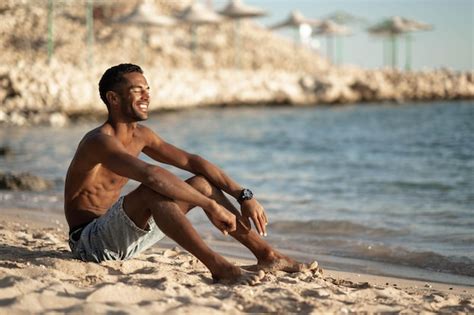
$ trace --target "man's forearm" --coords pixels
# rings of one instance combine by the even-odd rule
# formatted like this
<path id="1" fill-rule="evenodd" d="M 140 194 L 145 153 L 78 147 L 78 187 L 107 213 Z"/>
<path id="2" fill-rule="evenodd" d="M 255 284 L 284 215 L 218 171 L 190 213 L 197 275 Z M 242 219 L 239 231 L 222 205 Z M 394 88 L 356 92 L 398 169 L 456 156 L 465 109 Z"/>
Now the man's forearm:
<path id="1" fill-rule="evenodd" d="M 238 198 L 242 190 L 242 186 L 240 185 L 231 178 L 222 170 L 220 168 L 201 157 L 195 156 L 190 163 L 193 173 L 198 174 L 205 177 L 209 181 L 218 188 L 224 191 L 236 199 Z"/>

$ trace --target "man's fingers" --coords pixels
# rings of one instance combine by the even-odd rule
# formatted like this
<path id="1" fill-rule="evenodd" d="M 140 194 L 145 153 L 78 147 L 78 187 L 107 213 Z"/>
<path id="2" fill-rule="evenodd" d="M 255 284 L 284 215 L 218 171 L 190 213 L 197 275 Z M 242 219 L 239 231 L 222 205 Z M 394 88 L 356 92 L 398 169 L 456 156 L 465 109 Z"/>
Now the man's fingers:
<path id="1" fill-rule="evenodd" d="M 236 223 L 235 216 L 233 220 L 231 220 L 229 227 L 230 228 L 229 232 L 232 232 L 236 231 L 237 228 Z"/>
<path id="2" fill-rule="evenodd" d="M 263 236 L 264 235 L 264 231 L 260 221 L 257 215 L 254 215 L 252 218 L 252 219 L 257 230 L 259 234 Z"/>
<path id="3" fill-rule="evenodd" d="M 242 221 L 241 221 L 247 230 L 251 230 L 251 223 L 249 218 L 244 216 Z"/>
<path id="4" fill-rule="evenodd" d="M 267 236 L 266 227 L 266 221 L 264 215 L 262 215 L 261 217 L 260 215 L 260 220 L 263 231 L 264 236 Z"/>

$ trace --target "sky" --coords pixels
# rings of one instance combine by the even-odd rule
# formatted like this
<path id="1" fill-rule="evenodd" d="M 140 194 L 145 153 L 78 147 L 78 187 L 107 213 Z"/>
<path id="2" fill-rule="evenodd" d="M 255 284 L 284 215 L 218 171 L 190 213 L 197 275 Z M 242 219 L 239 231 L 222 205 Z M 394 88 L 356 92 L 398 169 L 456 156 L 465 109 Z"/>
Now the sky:
<path id="1" fill-rule="evenodd" d="M 377 23 L 386 18 L 397 15 L 433 25 L 434 29 L 430 31 L 420 32 L 412 34 L 412 69 L 419 70 L 445 67 L 456 70 L 474 70 L 474 0 L 243 0 L 244 3 L 262 8 L 268 12 L 268 16 L 256 20 L 264 26 L 270 26 L 287 18 L 290 12 L 295 9 L 301 11 L 306 17 L 321 19 L 337 10 L 342 10 L 357 16 L 367 19 L 369 26 Z M 363 27 L 351 26 L 353 35 L 343 38 L 342 60 L 344 64 L 353 64 L 368 68 L 375 68 L 383 66 L 383 47 L 382 40 L 369 35 Z M 405 66 L 406 47 L 404 39 L 399 39 L 398 44 L 398 62 L 400 69 Z M 326 38 L 316 37 L 312 42 L 316 45 L 319 41 L 321 54 L 326 54 Z M 220 11 L 227 4 L 228 0 L 212 0 L 213 8 Z M 282 35 L 294 38 L 296 30 L 291 29 L 277 31 Z"/>

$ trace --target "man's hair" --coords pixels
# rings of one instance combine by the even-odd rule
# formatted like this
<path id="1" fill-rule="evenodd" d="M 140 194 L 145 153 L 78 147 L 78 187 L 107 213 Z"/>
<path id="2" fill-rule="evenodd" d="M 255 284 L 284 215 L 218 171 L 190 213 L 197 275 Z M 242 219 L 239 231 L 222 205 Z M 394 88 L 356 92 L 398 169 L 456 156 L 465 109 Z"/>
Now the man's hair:
<path id="1" fill-rule="evenodd" d="M 134 64 L 127 63 L 125 64 L 120 64 L 112 67 L 106 70 L 99 82 L 99 92 L 101 98 L 108 108 L 109 106 L 106 96 L 107 91 L 116 91 L 117 87 L 121 84 L 125 83 L 126 79 L 122 76 L 125 74 L 134 72 L 138 72 L 143 74 L 143 70 L 139 66 Z"/>

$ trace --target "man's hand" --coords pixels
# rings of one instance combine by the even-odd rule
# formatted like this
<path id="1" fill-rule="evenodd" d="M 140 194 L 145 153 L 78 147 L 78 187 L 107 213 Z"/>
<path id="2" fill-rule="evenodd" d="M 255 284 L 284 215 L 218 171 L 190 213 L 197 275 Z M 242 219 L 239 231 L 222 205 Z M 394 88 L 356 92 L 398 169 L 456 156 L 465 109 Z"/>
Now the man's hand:
<path id="1" fill-rule="evenodd" d="M 220 205 L 216 202 L 213 202 L 210 208 L 206 209 L 206 213 L 213 224 L 225 235 L 236 230 L 236 216 Z"/>
<path id="2" fill-rule="evenodd" d="M 253 199 L 249 199 L 251 200 L 246 200 L 242 202 L 241 207 L 241 211 L 245 225 L 250 231 L 251 227 L 250 219 L 253 221 L 258 233 L 263 236 L 266 236 L 266 225 L 268 224 L 268 220 L 266 215 L 264 209 L 257 200 Z"/>

